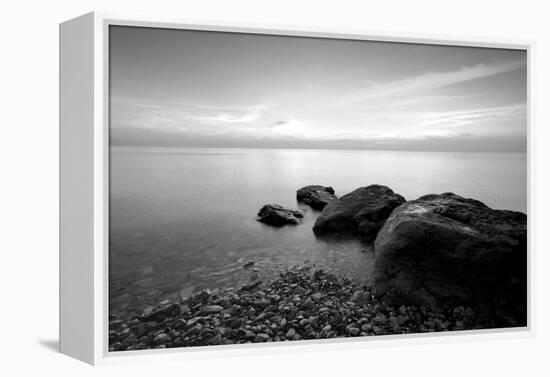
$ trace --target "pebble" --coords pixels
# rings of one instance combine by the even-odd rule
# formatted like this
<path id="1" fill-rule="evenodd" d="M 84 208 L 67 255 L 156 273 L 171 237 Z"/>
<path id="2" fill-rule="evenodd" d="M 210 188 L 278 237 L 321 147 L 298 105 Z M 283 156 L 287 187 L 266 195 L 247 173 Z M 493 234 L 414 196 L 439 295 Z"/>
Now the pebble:
<path id="1" fill-rule="evenodd" d="M 369 332 L 372 331 L 373 326 L 370 324 L 365 324 L 361 326 L 361 330 L 365 332 Z"/>
<path id="2" fill-rule="evenodd" d="M 224 308 L 222 306 L 216 305 L 209 305 L 211 306 L 207 306 L 203 307 L 202 311 L 205 313 L 217 313 L 221 312 Z"/>
<path id="3" fill-rule="evenodd" d="M 160 344 L 165 343 L 170 341 L 171 339 L 169 335 L 165 333 L 161 333 L 155 336 L 153 342 L 156 344 Z"/>
<path id="4" fill-rule="evenodd" d="M 292 328 L 288 330 L 286 334 L 285 333 L 286 338 L 291 339 L 296 335 L 296 331 Z"/>
<path id="5" fill-rule="evenodd" d="M 269 335 L 268 335 L 264 333 L 261 333 L 257 334 L 254 340 L 254 342 L 266 342 L 271 339 L 270 338 Z"/>
<path id="6" fill-rule="evenodd" d="M 381 312 L 377 312 L 379 313 L 374 317 L 374 323 L 378 325 L 383 325 L 387 323 L 387 319 L 385 315 Z"/>
<path id="7" fill-rule="evenodd" d="M 313 300 L 317 302 L 321 300 L 322 296 L 323 295 L 319 292 L 315 292 L 317 293 L 314 293 L 310 296 Z"/>

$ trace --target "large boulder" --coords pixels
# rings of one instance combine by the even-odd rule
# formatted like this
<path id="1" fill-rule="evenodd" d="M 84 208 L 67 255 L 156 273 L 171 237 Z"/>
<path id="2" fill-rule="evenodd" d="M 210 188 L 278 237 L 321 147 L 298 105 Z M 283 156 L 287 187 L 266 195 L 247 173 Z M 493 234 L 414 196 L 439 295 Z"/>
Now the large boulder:
<path id="1" fill-rule="evenodd" d="M 327 234 L 348 234 L 357 235 L 366 241 L 374 241 L 378 231 L 383 225 L 386 219 L 394 209 L 406 201 L 401 195 L 394 193 L 389 187 L 378 185 L 371 185 L 359 188 L 350 193 L 343 196 L 339 199 L 328 204 L 316 221 L 313 228 L 314 233 L 319 236 Z"/>
<path id="2" fill-rule="evenodd" d="M 309 185 L 297 190 L 297 200 L 304 203 L 317 210 L 321 210 L 325 208 L 328 204 L 338 199 L 334 194 L 334 190 L 332 187 L 328 187 L 317 185 Z"/>
<path id="3" fill-rule="evenodd" d="M 502 210 L 494 210 L 477 200 L 469 199 L 450 193 L 438 195 L 427 195 L 398 207 L 388 219 L 375 240 L 375 273 L 374 282 L 376 295 L 391 304 L 412 304 L 443 307 L 447 305 L 470 304 L 491 309 L 502 314 L 502 318 L 512 318 L 519 324 L 526 324 L 527 244 L 527 219 L 524 213 Z"/>
<path id="4" fill-rule="evenodd" d="M 287 208 L 281 206 L 277 204 L 268 204 L 263 206 L 257 214 L 258 218 L 257 220 L 266 224 L 277 226 L 282 226 L 288 224 L 295 225 L 300 223 L 300 221 L 303 217 L 303 212 L 299 210 L 294 210 Z"/>

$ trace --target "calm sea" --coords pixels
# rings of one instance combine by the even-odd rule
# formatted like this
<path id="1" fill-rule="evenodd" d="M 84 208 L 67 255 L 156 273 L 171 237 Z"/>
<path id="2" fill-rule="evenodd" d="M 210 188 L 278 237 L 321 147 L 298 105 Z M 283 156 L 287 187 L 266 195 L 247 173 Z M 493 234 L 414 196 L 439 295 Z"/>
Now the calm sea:
<path id="1" fill-rule="evenodd" d="M 359 187 L 374 184 L 386 185 L 410 200 L 429 193 L 451 192 L 480 200 L 494 208 L 526 211 L 527 199 L 526 154 L 516 154 L 366 151 L 173 148 L 112 147 L 110 178 L 110 248 L 109 252 L 110 302 L 111 314 L 130 314 L 136 309 L 182 292 L 186 294 L 200 289 L 236 287 L 256 278 L 265 279 L 292 265 L 309 264 L 368 282 L 373 270 L 373 248 L 355 241 L 317 240 L 312 232 L 312 226 L 319 213 L 297 203 L 295 197 L 296 190 L 304 185 L 317 184 L 333 186 L 339 196 Z M 300 207 L 306 214 L 302 225 L 279 228 L 270 227 L 256 221 L 256 213 L 265 203 L 275 203 L 293 208 Z M 244 269 L 243 264 L 254 261 L 254 267 Z"/>

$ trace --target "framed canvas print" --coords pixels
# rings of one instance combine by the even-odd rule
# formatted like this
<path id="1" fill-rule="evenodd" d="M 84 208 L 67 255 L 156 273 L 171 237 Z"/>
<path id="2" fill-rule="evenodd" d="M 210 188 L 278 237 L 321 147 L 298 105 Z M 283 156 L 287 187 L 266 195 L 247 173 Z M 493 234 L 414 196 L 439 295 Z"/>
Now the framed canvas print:
<path id="1" fill-rule="evenodd" d="M 60 169 L 61 174 L 60 311 L 60 351 L 92 364 L 149 357 L 180 357 L 197 351 L 250 352 L 354 344 L 418 341 L 455 335 L 481 337 L 532 332 L 529 222 L 530 43 L 471 40 L 430 39 L 419 36 L 365 34 L 357 31 L 255 27 L 233 24 L 205 25 L 92 13 L 60 24 Z"/>

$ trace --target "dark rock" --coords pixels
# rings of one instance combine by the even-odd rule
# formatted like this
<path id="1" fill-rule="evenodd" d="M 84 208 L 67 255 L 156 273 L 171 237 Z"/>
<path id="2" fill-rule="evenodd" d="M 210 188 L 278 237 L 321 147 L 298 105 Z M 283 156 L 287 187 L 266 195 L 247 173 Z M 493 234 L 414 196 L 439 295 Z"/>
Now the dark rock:
<path id="1" fill-rule="evenodd" d="M 210 340 L 208 342 L 209 345 L 217 345 L 221 344 L 222 340 L 221 336 L 218 334 L 210 338 Z"/>
<path id="2" fill-rule="evenodd" d="M 381 304 L 376 304 L 374 307 L 374 312 L 377 313 L 382 313 L 386 311 L 386 308 Z"/>
<path id="3" fill-rule="evenodd" d="M 383 225 L 385 221 L 394 209 L 405 202 L 404 198 L 387 187 L 379 185 L 373 185 L 365 187 L 359 188 L 335 201 L 327 205 L 316 221 L 313 228 L 314 233 L 318 236 L 329 234 L 340 234 L 357 235 L 366 241 L 370 241 L 374 240 L 379 230 Z"/>
<path id="4" fill-rule="evenodd" d="M 428 195 L 402 205 L 394 211 L 378 234 L 375 243 L 375 289 L 378 297 L 391 304 L 398 305 L 404 303 L 442 307 L 449 303 L 453 305 L 468 303 L 489 305 L 500 303 L 505 307 L 500 309 L 514 316 L 522 324 L 526 323 L 527 241 L 527 219 L 524 213 L 492 209 L 477 200 L 467 199 L 451 193 L 437 195 Z"/>
<path id="5" fill-rule="evenodd" d="M 281 226 L 289 224 L 294 225 L 299 224 L 301 219 L 303 218 L 303 212 L 298 210 L 294 210 L 283 207 L 277 204 L 267 204 L 262 207 L 258 213 L 258 221 L 271 225 L 276 226 Z"/>
<path id="6" fill-rule="evenodd" d="M 302 305 L 302 308 L 305 310 L 311 310 L 315 309 L 315 303 L 311 299 L 307 299 Z"/>
<path id="7" fill-rule="evenodd" d="M 205 289 L 192 295 L 186 302 L 187 302 L 191 305 L 195 305 L 199 303 L 206 303 L 209 299 L 211 296 L 211 292 L 209 289 Z"/>
<path id="8" fill-rule="evenodd" d="M 399 315 L 397 318 L 397 324 L 401 326 L 408 322 L 409 318 L 405 315 Z"/>
<path id="9" fill-rule="evenodd" d="M 310 185 L 302 188 L 297 191 L 297 200 L 306 204 L 313 208 L 313 209 L 322 210 L 330 203 L 338 199 L 334 194 L 334 190 L 332 187 L 328 187 L 317 185 Z"/>
<path id="10" fill-rule="evenodd" d="M 306 289 L 300 286 L 295 287 L 293 293 L 298 295 L 302 295 L 306 293 L 307 291 Z"/>
<path id="11" fill-rule="evenodd" d="M 373 326 L 371 325 L 373 324 L 368 323 L 367 324 L 363 324 L 361 328 L 361 330 L 365 332 L 369 332 L 372 331 Z"/>
<path id="12" fill-rule="evenodd" d="M 373 319 L 375 324 L 379 325 L 383 325 L 387 323 L 387 319 L 385 315 L 382 313 L 378 313 Z"/>
<path id="13" fill-rule="evenodd" d="M 268 335 L 264 333 L 260 333 L 256 335 L 254 339 L 254 342 L 266 342 L 271 339 L 270 338 L 269 335 Z"/>
<path id="14" fill-rule="evenodd" d="M 360 291 L 355 291 L 351 298 L 353 302 L 363 305 L 368 303 L 371 302 L 371 296 L 368 292 Z"/>
<path id="15" fill-rule="evenodd" d="M 232 329 L 238 328 L 243 324 L 243 320 L 240 318 L 235 318 L 231 320 L 230 325 Z"/>
<path id="16" fill-rule="evenodd" d="M 309 324 L 316 328 L 319 326 L 319 317 L 315 316 L 310 316 L 308 319 Z"/>

